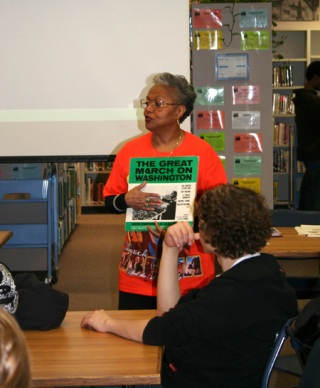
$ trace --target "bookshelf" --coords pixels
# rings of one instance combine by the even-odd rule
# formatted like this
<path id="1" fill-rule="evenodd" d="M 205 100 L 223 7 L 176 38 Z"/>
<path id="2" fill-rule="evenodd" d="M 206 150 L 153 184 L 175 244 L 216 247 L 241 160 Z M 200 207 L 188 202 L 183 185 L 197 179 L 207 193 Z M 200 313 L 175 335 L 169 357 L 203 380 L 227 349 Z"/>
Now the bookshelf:
<path id="1" fill-rule="evenodd" d="M 272 84 L 273 96 L 272 113 L 273 111 L 273 148 L 274 170 L 273 174 L 274 196 L 274 207 L 284 207 L 297 208 L 299 200 L 299 193 L 301 182 L 303 175 L 303 163 L 296 161 L 296 134 L 293 98 L 295 89 L 304 87 L 305 79 L 305 72 L 306 68 L 311 61 L 320 60 L 320 29 L 317 22 L 277 22 L 277 26 L 274 28 L 276 32 L 276 39 L 283 39 L 283 43 L 276 51 L 272 60 L 273 70 L 273 80 Z M 284 139 L 280 139 L 283 133 Z M 277 58 L 280 54 L 281 59 Z M 287 135 L 284 131 L 288 131 Z"/>
<path id="2" fill-rule="evenodd" d="M 0 211 L 1 215 L 0 230 L 13 230 L 13 237 L 0 252 L 0 261 L 4 262 L 13 272 L 36 272 L 48 283 L 55 283 L 58 277 L 59 267 L 59 257 L 66 241 L 75 227 L 77 216 L 79 212 L 78 195 L 78 175 L 75 163 L 61 163 L 55 164 L 37 163 L 11 164 L 0 164 Z M 6 198 L 15 193 L 25 194 L 17 199 Z"/>
<path id="3" fill-rule="evenodd" d="M 105 213 L 104 202 L 104 198 L 102 193 L 104 185 L 106 183 L 111 171 L 115 157 L 115 155 L 109 155 L 106 161 L 93 161 L 80 163 L 80 181 L 81 203 L 81 214 L 100 213 Z"/>

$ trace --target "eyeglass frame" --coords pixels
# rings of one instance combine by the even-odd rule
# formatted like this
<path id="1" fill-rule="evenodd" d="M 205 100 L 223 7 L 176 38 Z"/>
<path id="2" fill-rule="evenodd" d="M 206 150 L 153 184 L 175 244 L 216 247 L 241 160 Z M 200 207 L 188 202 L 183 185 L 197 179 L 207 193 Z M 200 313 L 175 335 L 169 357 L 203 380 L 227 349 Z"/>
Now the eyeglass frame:
<path id="1" fill-rule="evenodd" d="M 153 107 L 156 109 L 161 109 L 165 108 L 170 105 L 174 105 L 178 106 L 182 104 L 178 103 L 168 103 L 164 101 L 163 101 L 159 98 L 157 98 L 153 100 L 141 99 L 140 101 L 140 105 L 142 109 L 146 109 L 150 104 L 153 104 Z M 160 103 L 165 104 L 162 106 L 157 107 L 156 104 L 157 99 Z M 142 106 L 143 104 L 147 106 L 144 107 Z"/>

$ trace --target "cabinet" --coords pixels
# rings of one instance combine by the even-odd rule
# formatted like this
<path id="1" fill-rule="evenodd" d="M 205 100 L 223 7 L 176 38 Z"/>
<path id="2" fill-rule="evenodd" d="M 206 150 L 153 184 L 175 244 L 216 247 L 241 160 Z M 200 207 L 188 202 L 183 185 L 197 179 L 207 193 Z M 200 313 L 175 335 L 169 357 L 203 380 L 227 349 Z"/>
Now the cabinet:
<path id="1" fill-rule="evenodd" d="M 306 68 L 311 61 L 320 59 L 320 28 L 316 28 L 317 22 L 278 22 L 275 32 L 276 32 L 275 40 L 284 42 L 275 50 L 273 62 L 273 148 L 274 170 L 273 176 L 274 194 L 274 207 L 290 207 L 297 208 L 299 200 L 299 196 L 300 186 L 303 174 L 303 167 L 302 163 L 297 161 L 296 156 L 297 141 L 294 114 L 294 105 L 292 104 L 293 90 L 304 86 L 305 80 L 305 72 Z"/>
<path id="2" fill-rule="evenodd" d="M 11 271 L 18 272 L 30 271 L 34 272 L 43 271 L 46 273 L 46 281 L 51 282 L 55 272 L 58 267 L 58 248 L 53 227 L 55 223 L 56 212 L 54 199 L 56 188 L 52 174 L 48 173 L 45 179 L 38 179 L 0 180 L 0 209 L 1 219 L 0 230 L 9 230 L 13 231 L 13 236 L 8 242 L 0 251 L 0 261 L 7 265 Z"/>
<path id="3" fill-rule="evenodd" d="M 81 210 L 82 214 L 95 213 L 101 213 L 105 212 L 104 203 L 103 193 L 103 188 L 110 174 L 113 164 L 116 155 L 109 155 L 106 161 L 80 163 L 80 177 L 81 205 Z"/>
<path id="4" fill-rule="evenodd" d="M 45 280 L 50 283 L 57 280 L 59 268 L 58 258 L 66 241 L 76 224 L 76 219 L 79 212 L 78 187 L 78 173 L 75 163 L 43 164 L 10 164 L 0 165 L 0 175 L 4 179 L 0 179 L 0 230 L 13 230 L 13 236 L 0 251 L 0 261 L 4 262 L 13 272 L 45 272 Z"/>

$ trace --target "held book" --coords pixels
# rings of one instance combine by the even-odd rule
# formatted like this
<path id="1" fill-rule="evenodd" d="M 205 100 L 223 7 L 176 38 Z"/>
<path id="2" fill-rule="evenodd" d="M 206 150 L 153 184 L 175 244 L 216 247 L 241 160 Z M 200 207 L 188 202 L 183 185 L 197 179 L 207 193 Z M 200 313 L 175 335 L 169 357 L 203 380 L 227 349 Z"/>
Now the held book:
<path id="1" fill-rule="evenodd" d="M 130 163 L 128 189 L 130 190 L 144 182 L 148 182 L 142 191 L 148 193 L 158 193 L 163 203 L 159 206 L 150 211 L 128 208 L 126 212 L 125 231 L 148 231 L 147 226 L 154 227 L 155 220 L 164 229 L 178 221 L 185 221 L 193 223 L 194 202 L 196 197 L 199 159 L 197 156 L 154 158 L 131 158 Z"/>

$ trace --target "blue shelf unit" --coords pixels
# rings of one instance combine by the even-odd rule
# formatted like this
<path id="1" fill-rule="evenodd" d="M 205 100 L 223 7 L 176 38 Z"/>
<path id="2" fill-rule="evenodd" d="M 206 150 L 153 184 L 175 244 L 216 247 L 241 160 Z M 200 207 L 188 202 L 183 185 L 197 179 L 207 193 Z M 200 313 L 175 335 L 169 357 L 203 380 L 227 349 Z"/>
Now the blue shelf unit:
<path id="1" fill-rule="evenodd" d="M 0 251 L 0 261 L 7 265 L 12 272 L 41 272 L 45 271 L 46 275 L 45 281 L 50 284 L 55 276 L 57 276 L 58 266 L 58 236 L 57 184 L 56 176 L 49 170 L 45 179 L 36 179 L 0 180 L 0 230 L 10 230 L 14 233 L 12 237 Z M 4 195 L 12 193 L 27 193 L 30 199 L 4 199 Z"/>

